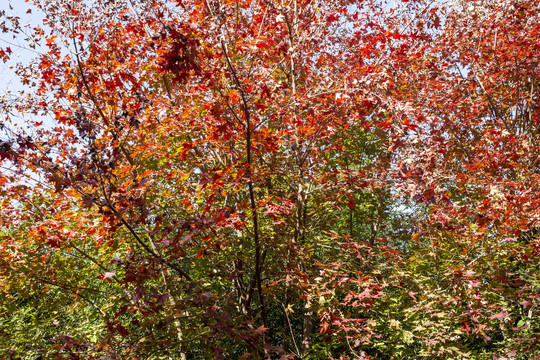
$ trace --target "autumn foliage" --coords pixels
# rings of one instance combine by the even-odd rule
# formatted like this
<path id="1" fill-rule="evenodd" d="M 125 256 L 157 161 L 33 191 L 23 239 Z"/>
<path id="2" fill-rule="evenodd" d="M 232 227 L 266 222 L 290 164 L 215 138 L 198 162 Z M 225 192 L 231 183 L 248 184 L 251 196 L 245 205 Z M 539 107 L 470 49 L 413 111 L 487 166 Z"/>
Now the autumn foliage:
<path id="1" fill-rule="evenodd" d="M 26 27 L 7 12 L 2 14 L 2 31 L 22 39 L 39 54 L 33 62 L 16 65 L 24 90 L 0 98 L 0 324 L 0 356 L 10 359 L 209 359 L 529 359 L 540 358 L 540 211 L 540 107 L 538 102 L 540 67 L 540 3 L 536 0 L 401 1 L 343 0 L 176 0 L 35 0 L 31 11 L 43 14 L 43 24 Z M 0 48 L 0 60 L 13 61 L 14 46 Z"/>

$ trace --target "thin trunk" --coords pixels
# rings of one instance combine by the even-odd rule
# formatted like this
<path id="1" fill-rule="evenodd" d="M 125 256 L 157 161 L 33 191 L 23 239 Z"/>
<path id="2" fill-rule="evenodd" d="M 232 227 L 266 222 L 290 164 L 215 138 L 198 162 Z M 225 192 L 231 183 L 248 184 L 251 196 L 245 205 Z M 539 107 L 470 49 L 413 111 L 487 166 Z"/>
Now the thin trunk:
<path id="1" fill-rule="evenodd" d="M 285 335 L 286 334 L 290 333 L 291 338 L 291 342 L 294 341 L 293 336 L 294 338 L 294 334 L 289 330 L 292 328 L 289 319 L 287 312 L 289 307 L 289 298 L 290 294 L 289 293 L 290 291 L 288 282 L 285 283 L 286 290 L 285 288 L 284 308 L 283 329 L 282 333 L 284 334 L 283 339 L 283 344 L 285 352 L 287 353 L 290 351 L 291 345 Z"/>
<path id="2" fill-rule="evenodd" d="M 303 162 L 297 161 L 298 168 L 298 177 L 299 181 L 297 186 L 295 226 L 294 233 L 294 241 L 304 240 L 305 232 L 305 223 L 306 211 L 305 207 L 306 195 L 306 190 L 302 182 L 303 176 Z M 295 39 L 297 30 L 295 24 L 298 17 L 297 1 L 295 0 L 293 4 L 293 15 L 291 20 L 286 12 L 284 15 L 287 26 L 289 41 L 289 48 L 291 49 L 290 62 L 290 73 L 292 93 L 294 97 L 298 91 L 297 76 L 295 62 Z M 304 302 L 303 315 L 304 317 L 301 350 L 301 357 L 305 358 L 310 351 L 312 341 L 311 337 L 313 329 L 313 312 L 311 308 L 312 304 L 308 299 Z M 298 133 L 296 134 L 295 147 L 297 160 L 302 158 L 302 148 L 300 145 Z M 298 116 L 298 110 L 295 105 L 295 116 Z"/>
<path id="3" fill-rule="evenodd" d="M 262 274 L 263 258 L 261 255 L 261 250 L 260 231 L 258 221 L 258 213 L 255 198 L 255 192 L 252 177 L 252 166 L 253 162 L 251 150 L 252 142 L 251 134 L 253 130 L 251 124 L 251 120 L 247 97 L 243 90 L 235 69 L 232 64 L 228 54 L 227 48 L 223 40 L 221 45 L 226 61 L 228 67 L 235 82 L 236 88 L 239 93 L 242 100 L 243 107 L 242 111 L 245 119 L 246 141 L 245 145 L 246 149 L 247 165 L 247 169 L 246 176 L 248 180 L 248 187 L 250 206 L 252 214 L 253 232 L 253 237 L 255 249 L 255 267 L 252 284 L 256 287 L 261 313 L 262 322 L 264 327 L 268 329 L 265 301 L 262 291 Z M 263 334 L 262 339 L 264 345 L 265 341 L 265 337 Z M 252 285 L 250 291 L 254 291 Z"/>
<path id="4" fill-rule="evenodd" d="M 301 353 L 302 358 L 306 358 L 309 353 L 311 349 L 311 342 L 312 344 L 311 338 L 313 330 L 313 312 L 311 308 L 312 304 L 310 300 L 305 301 L 303 312 L 304 311 L 303 331 L 302 340 L 302 355 Z"/>

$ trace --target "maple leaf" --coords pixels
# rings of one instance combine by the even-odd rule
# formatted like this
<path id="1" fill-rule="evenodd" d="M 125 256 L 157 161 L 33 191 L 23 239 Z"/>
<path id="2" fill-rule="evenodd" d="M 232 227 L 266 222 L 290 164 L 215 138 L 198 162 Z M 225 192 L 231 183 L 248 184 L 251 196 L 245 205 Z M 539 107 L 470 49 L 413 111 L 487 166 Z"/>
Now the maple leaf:
<path id="1" fill-rule="evenodd" d="M 115 278 L 114 277 L 116 273 L 114 272 L 106 272 L 104 273 L 99 275 L 97 278 L 101 280 L 105 280 L 110 281 L 111 278 Z"/>
<path id="2" fill-rule="evenodd" d="M 510 314 L 506 312 L 502 312 L 493 315 L 488 318 L 491 319 L 496 319 L 500 321 L 502 321 L 506 319 Z"/>

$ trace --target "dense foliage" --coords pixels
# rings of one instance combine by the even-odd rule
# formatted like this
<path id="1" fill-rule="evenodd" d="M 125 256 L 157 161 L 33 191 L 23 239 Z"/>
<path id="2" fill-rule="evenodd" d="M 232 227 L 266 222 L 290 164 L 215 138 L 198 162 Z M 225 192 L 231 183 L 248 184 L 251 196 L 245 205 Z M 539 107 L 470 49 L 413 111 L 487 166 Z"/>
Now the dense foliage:
<path id="1" fill-rule="evenodd" d="M 34 62 L 16 65 L 24 90 L 0 98 L 0 357 L 13 359 L 247 359 L 540 359 L 540 226 L 540 101 L 540 2 L 536 0 L 379 1 L 363 0 L 35 0 L 32 9 L 45 19 L 40 26 L 24 27 L 17 17 L 3 11 L 1 28 L 39 53 Z M 0 58 L 9 63 L 13 48 L 2 47 Z"/>

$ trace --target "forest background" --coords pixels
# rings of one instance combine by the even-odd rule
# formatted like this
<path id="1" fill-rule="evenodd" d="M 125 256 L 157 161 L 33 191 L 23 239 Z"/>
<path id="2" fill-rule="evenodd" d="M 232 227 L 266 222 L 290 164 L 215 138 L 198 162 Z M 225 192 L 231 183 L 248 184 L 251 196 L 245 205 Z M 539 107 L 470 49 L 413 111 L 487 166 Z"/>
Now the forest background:
<path id="1" fill-rule="evenodd" d="M 0 97 L 0 356 L 9 359 L 316 359 L 535 359 L 540 357 L 539 186 L 539 148 L 540 2 L 536 0 L 403 1 L 317 0 L 38 0 L 25 3 L 38 20 L 28 27 L 10 8 L 0 14 L 2 32 L 38 55 L 13 67 L 21 85 Z M 6 65 L 16 61 L 13 46 L 1 43 L 0 57 Z"/>

